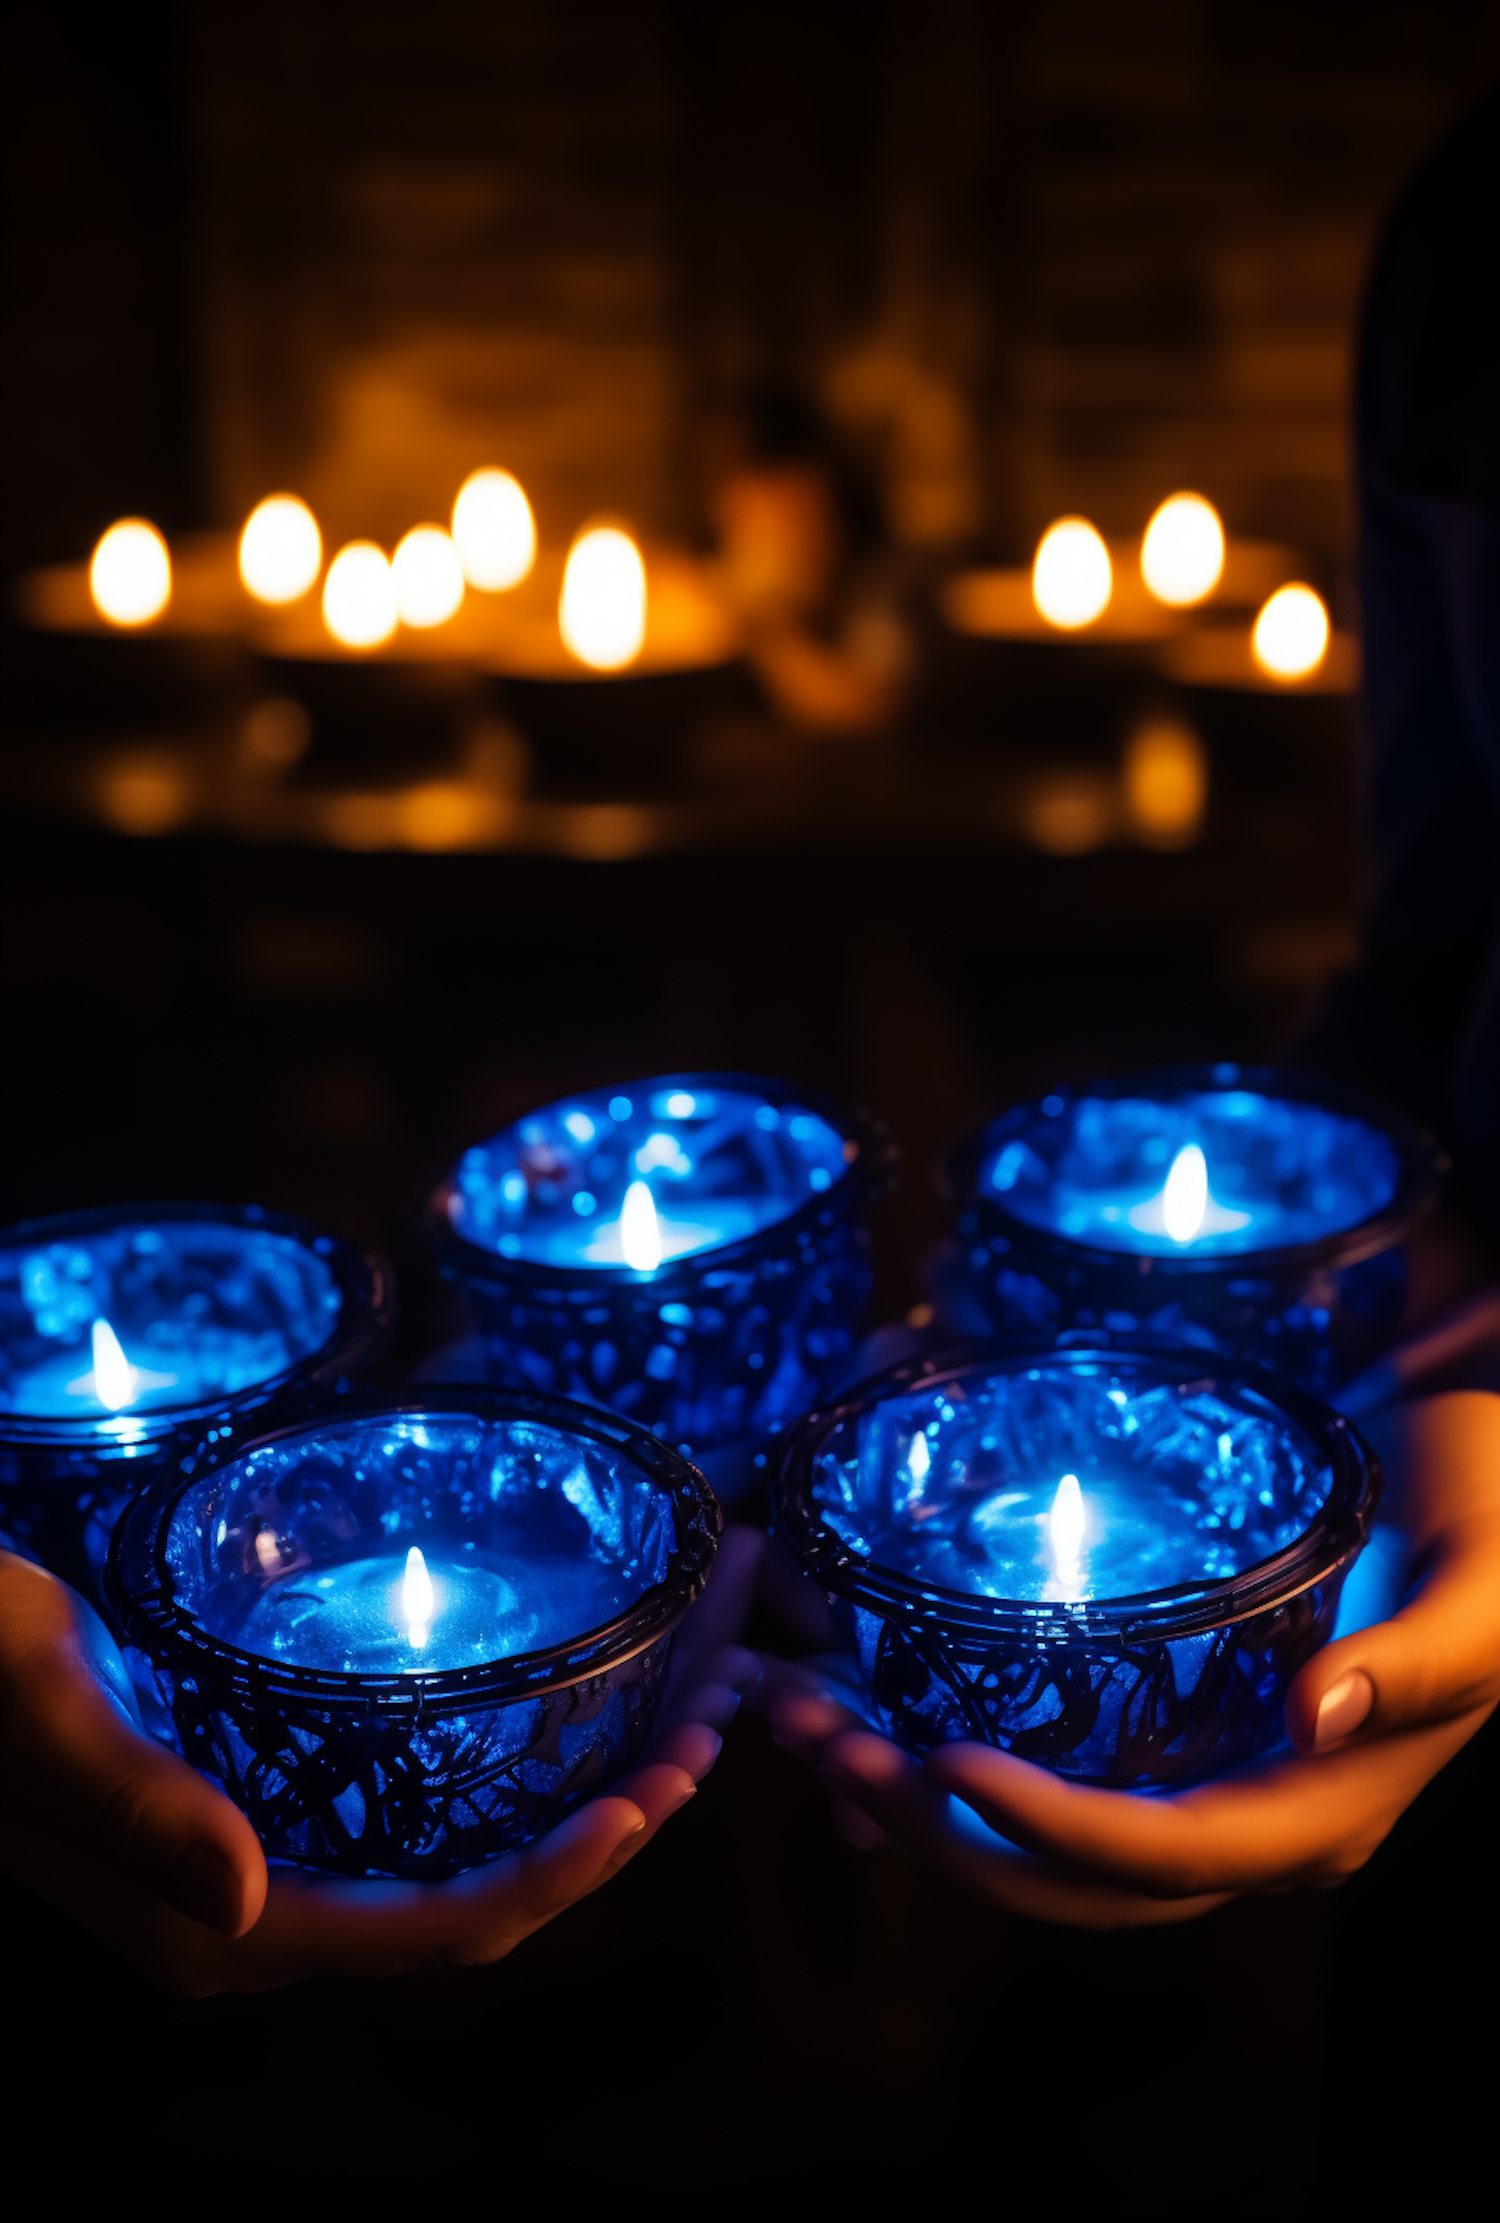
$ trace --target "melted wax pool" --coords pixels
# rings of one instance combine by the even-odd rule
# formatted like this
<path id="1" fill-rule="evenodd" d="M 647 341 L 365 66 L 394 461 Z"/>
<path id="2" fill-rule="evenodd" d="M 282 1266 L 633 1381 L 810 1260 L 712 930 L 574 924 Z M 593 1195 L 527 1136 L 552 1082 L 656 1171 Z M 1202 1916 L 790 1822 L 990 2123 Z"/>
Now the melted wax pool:
<path id="1" fill-rule="evenodd" d="M 167 1546 L 175 1594 L 211 1636 L 279 1664 L 342 1673 L 414 1673 L 466 1668 L 569 1642 L 616 1619 L 665 1573 L 672 1540 L 671 1504 L 640 1470 L 607 1446 L 538 1423 L 436 1413 L 315 1422 L 253 1448 L 186 1493 L 172 1517 Z"/>
<path id="2" fill-rule="evenodd" d="M 318 1253 L 283 1233 L 225 1223 L 165 1220 L 122 1225 L 45 1244 L 8 1243 L 0 1247 L 0 1411 L 30 1418 L 128 1421 L 133 1414 L 204 1404 L 274 1379 L 325 1346 L 338 1326 L 342 1302 L 333 1275 Z"/>
<path id="3" fill-rule="evenodd" d="M 974 1381 L 959 1400 L 942 1390 L 915 1390 L 877 1403 L 860 1415 L 852 1447 L 845 1428 L 829 1441 L 818 1460 L 813 1496 L 827 1523 L 848 1546 L 880 1565 L 948 1590 L 1024 1602 L 1103 1599 L 1226 1580 L 1283 1550 L 1308 1526 L 1327 1493 L 1330 1479 L 1311 1442 L 1287 1418 L 1236 1404 L 1206 1387 L 1133 1379 L 1128 1369 L 1057 1365 Z"/>
<path id="4" fill-rule="evenodd" d="M 777 1105 L 745 1090 L 644 1085 L 628 1091 L 574 1097 L 537 1111 L 463 1155 L 447 1205 L 451 1224 L 464 1239 L 507 1258 L 567 1268 L 633 1268 L 639 1272 L 746 1239 L 788 1217 L 839 1179 L 847 1169 L 843 1140 L 822 1117 L 794 1105 Z"/>
<path id="5" fill-rule="evenodd" d="M 981 1172 L 981 1187 L 1026 1225 L 1100 1249 L 1161 1256 L 1242 1254 L 1309 1244 L 1356 1226 L 1387 1208 L 1395 1194 L 1401 1168 L 1391 1139 L 1363 1120 L 1322 1107 L 1242 1089 L 1195 1092 L 1166 1102 L 1133 1097 L 1050 1097 L 992 1147 Z"/>

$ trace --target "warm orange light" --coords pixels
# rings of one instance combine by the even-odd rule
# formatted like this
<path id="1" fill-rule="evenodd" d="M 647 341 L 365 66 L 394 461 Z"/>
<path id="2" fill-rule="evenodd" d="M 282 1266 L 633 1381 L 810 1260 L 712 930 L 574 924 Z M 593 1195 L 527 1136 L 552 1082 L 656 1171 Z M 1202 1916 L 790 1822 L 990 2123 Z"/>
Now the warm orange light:
<path id="1" fill-rule="evenodd" d="M 645 631 L 647 589 L 645 567 L 638 548 L 626 533 L 610 526 L 585 531 L 575 542 L 567 559 L 559 611 L 560 630 L 566 646 L 582 662 L 598 670 L 615 670 L 630 664 L 640 653 Z"/>
<path id="2" fill-rule="evenodd" d="M 440 527 L 425 525 L 408 532 L 396 549 L 391 569 L 400 620 L 411 628 L 428 629 L 442 624 L 454 615 L 464 600 L 465 582 L 463 566 L 453 540 Z"/>
<path id="3" fill-rule="evenodd" d="M 1047 621 L 1062 630 L 1078 630 L 1098 618 L 1109 604 L 1113 583 L 1110 559 L 1104 542 L 1092 523 L 1078 516 L 1059 519 L 1048 529 L 1037 549 L 1033 567 L 1032 588 L 1036 608 Z"/>
<path id="4" fill-rule="evenodd" d="M 1142 540 L 1141 571 L 1149 591 L 1160 601 L 1172 607 L 1188 607 L 1205 599 L 1218 583 L 1224 568 L 1225 542 L 1222 525 L 1212 505 L 1198 494 L 1187 492 L 1171 495 L 1153 514 Z"/>
<path id="5" fill-rule="evenodd" d="M 324 583 L 322 606 L 324 621 L 332 637 L 348 648 L 366 649 L 375 647 L 392 637 L 399 618 L 391 566 L 383 551 L 371 541 L 357 541 L 347 544 L 333 560 Z"/>
<path id="6" fill-rule="evenodd" d="M 483 591 L 501 591 L 519 584 L 531 571 L 535 562 L 537 541 L 534 517 L 526 495 L 517 480 L 505 471 L 489 468 L 474 472 L 459 491 L 452 514 L 452 534 L 469 584 Z"/>
<path id="7" fill-rule="evenodd" d="M 1318 668 L 1327 653 L 1331 629 L 1326 607 L 1315 591 L 1302 583 L 1282 587 L 1268 599 L 1257 617 L 1252 635 L 1252 648 L 1256 661 L 1269 676 L 1288 681 L 1307 677 Z"/>
<path id="8" fill-rule="evenodd" d="M 1123 769 L 1126 800 L 1132 822 L 1141 840 L 1151 847 L 1171 848 L 1189 845 L 1199 831 L 1208 795 L 1208 764 L 1202 742 L 1191 728 L 1174 719 L 1159 719 L 1137 729 L 1126 745 Z"/>
<path id="9" fill-rule="evenodd" d="M 102 617 L 120 627 L 142 626 L 160 615 L 169 604 L 172 588 L 171 564 L 166 543 L 156 528 L 146 520 L 131 517 L 113 524 L 102 536 L 91 559 L 89 578 L 92 598 Z"/>
<path id="10" fill-rule="evenodd" d="M 247 519 L 239 545 L 239 570 L 244 587 L 256 599 L 268 605 L 282 606 L 297 600 L 313 586 L 321 566 L 323 541 L 311 509 L 296 496 L 278 493 L 260 502 Z"/>

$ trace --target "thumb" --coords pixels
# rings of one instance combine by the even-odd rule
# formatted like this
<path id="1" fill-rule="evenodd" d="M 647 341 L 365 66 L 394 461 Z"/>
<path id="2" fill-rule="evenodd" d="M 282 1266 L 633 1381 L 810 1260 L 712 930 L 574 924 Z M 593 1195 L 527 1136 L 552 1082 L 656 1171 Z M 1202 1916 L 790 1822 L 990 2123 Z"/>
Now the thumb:
<path id="1" fill-rule="evenodd" d="M 1294 1680 L 1287 1697 L 1284 1722 L 1293 1745 L 1302 1752 L 1325 1752 L 1350 1741 L 1444 1722 L 1492 1707 L 1500 1697 L 1500 1532 L 1487 1522 L 1442 1537 L 1420 1588 L 1393 1617 L 1324 1647 Z"/>
<path id="2" fill-rule="evenodd" d="M 0 1810 L 134 1883 L 185 1916 L 227 1936 L 240 1936 L 254 1925 L 264 1904 L 268 1878 L 263 1851 L 248 1821 L 223 1795 L 178 1757 L 138 1732 L 116 1693 L 124 1679 L 123 1664 L 100 1624 L 65 1585 L 31 1563 L 0 1554 Z"/>

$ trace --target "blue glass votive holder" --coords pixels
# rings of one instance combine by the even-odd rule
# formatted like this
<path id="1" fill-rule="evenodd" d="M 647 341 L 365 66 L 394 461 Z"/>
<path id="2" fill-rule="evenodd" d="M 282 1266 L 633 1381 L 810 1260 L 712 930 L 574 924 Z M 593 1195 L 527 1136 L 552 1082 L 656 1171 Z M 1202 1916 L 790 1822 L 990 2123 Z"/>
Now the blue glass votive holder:
<path id="1" fill-rule="evenodd" d="M 440 1878 L 532 1840 L 619 1776 L 642 1749 L 660 1701 L 676 1626 L 708 1579 L 722 1518 L 704 1478 L 656 1438 L 603 1412 L 517 1394 L 432 1390 L 401 1404 L 358 1403 L 233 1446 L 209 1445 L 131 1504 L 117 1528 L 109 1562 L 109 1592 L 128 1639 L 149 1657 L 187 1759 L 222 1783 L 276 1857 L 348 1874 Z"/>
<path id="2" fill-rule="evenodd" d="M 790 1440 L 776 1488 L 776 1526 L 802 1565 L 825 1591 L 853 1654 L 849 1667 L 871 1723 L 916 1755 L 952 1739 L 987 1743 L 1081 1781 L 1121 1788 L 1174 1784 L 1257 1753 L 1276 1737 L 1289 1682 L 1331 1633 L 1342 1583 L 1367 1538 L 1381 1489 L 1379 1465 L 1344 1418 L 1283 1379 L 1151 1339 L 1077 1337 L 1056 1345 L 976 1347 L 895 1367 L 803 1423 Z"/>
<path id="3" fill-rule="evenodd" d="M 128 1496 L 202 1434 L 228 1435 L 287 1397 L 337 1397 L 370 1368 L 388 1336 L 394 1303 L 389 1270 L 377 1256 L 295 1219 L 253 1207 L 173 1203 L 112 1207 L 53 1217 L 0 1231 L 0 1544 L 37 1559 L 100 1604 L 100 1581 L 111 1528 Z"/>
<path id="4" fill-rule="evenodd" d="M 700 1463 L 723 1495 L 734 1495 L 766 1443 L 851 1373 L 869 1295 L 866 1212 L 895 1161 L 889 1140 L 873 1121 L 785 1083 L 739 1073 L 692 1073 L 654 1078 L 571 1096 L 540 1108 L 465 1153 L 427 1197 L 423 1228 L 444 1274 L 468 1294 L 488 1380 L 603 1404 L 648 1428 Z"/>
<path id="5" fill-rule="evenodd" d="M 1051 1095 L 1009 1111 L 959 1144 L 945 1172 L 957 1209 L 955 1240 L 943 1263 L 940 1309 L 956 1333 L 1026 1334 L 1078 1326 L 1152 1332 L 1235 1352 L 1324 1392 L 1374 1359 L 1394 1334 L 1406 1292 L 1406 1241 L 1435 1204 L 1445 1164 L 1433 1142 L 1398 1113 L 1317 1076 L 1221 1064 L 1140 1074 Z"/>

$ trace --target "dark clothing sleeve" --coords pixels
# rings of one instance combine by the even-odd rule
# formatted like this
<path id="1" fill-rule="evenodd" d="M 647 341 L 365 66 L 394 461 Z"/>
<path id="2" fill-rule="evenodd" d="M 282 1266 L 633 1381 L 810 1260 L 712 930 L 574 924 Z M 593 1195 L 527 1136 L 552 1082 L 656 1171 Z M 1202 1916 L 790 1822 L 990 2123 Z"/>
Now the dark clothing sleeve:
<path id="1" fill-rule="evenodd" d="M 1441 151 L 1402 199 L 1381 246 L 1367 298 L 1358 374 L 1357 441 L 1368 825 L 1374 874 L 1361 968 L 1335 985 L 1306 1054 L 1398 1099 L 1445 1134 L 1472 1182 L 1500 1208 L 1500 100 L 1490 99 Z"/>

